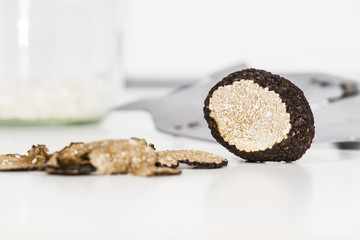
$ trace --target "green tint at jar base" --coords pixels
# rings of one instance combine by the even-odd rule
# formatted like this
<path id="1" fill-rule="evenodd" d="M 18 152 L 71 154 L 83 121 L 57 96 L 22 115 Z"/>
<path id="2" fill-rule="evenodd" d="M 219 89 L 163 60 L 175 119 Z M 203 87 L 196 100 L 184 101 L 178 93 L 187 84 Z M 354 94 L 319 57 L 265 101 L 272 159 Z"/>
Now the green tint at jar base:
<path id="1" fill-rule="evenodd" d="M 99 123 L 102 119 L 102 116 L 101 118 L 95 119 L 80 120 L 74 121 L 69 120 L 59 121 L 33 121 L 15 120 L 7 121 L 1 120 L 0 122 L 0 126 L 4 126 L 5 127 L 9 126 L 10 127 L 14 126 L 19 127 L 35 127 L 42 126 L 46 127 L 57 126 L 68 126 L 73 125 L 71 126 L 80 125 L 88 125 L 95 124 Z"/>

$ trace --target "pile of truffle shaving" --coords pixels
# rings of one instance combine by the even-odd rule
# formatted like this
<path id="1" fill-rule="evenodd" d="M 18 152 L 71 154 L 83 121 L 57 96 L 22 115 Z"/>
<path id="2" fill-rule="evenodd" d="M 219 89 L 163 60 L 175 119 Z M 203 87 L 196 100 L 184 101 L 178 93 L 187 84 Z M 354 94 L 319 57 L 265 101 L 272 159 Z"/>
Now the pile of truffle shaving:
<path id="1" fill-rule="evenodd" d="M 228 162 L 225 158 L 220 157 L 210 153 L 196 150 L 184 150 L 162 151 L 156 152 L 153 144 L 147 144 L 146 140 L 135 138 L 129 139 L 114 139 L 85 143 L 81 142 L 77 143 L 72 143 L 61 150 L 52 154 L 47 153 L 49 152 L 45 145 L 40 145 L 34 146 L 28 151 L 28 155 L 12 154 L 0 155 L 0 171 L 9 171 L 42 170 L 51 174 L 66 175 L 86 175 L 94 172 L 105 175 L 112 174 L 122 174 L 131 173 L 136 176 L 149 176 L 176 175 L 182 173 L 177 168 L 180 163 L 185 163 L 196 168 L 220 168 L 226 166 Z"/>

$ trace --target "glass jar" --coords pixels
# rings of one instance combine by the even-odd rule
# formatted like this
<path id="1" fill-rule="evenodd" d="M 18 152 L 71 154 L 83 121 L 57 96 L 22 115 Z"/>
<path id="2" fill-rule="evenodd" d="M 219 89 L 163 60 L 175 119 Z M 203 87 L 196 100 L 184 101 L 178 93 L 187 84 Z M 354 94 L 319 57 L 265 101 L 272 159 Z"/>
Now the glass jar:
<path id="1" fill-rule="evenodd" d="M 122 79 L 120 58 L 122 33 L 118 18 L 122 6 L 120 0 L 0 0 L 0 123 L 72 123 L 96 121 L 102 118 L 112 105 L 121 88 Z"/>

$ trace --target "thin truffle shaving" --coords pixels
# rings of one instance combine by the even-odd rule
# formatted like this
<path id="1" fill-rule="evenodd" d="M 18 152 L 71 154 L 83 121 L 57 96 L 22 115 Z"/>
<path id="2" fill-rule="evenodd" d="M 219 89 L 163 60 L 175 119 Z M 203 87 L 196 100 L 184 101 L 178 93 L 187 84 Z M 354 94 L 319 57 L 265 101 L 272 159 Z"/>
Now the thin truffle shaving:
<path id="1" fill-rule="evenodd" d="M 218 168 L 226 166 L 228 162 L 227 159 L 218 156 L 214 154 L 202 151 L 196 150 L 171 150 L 169 151 L 163 151 L 157 152 L 158 156 L 157 163 L 158 166 L 176 167 L 181 163 L 185 163 L 194 167 L 195 168 Z"/>
<path id="2" fill-rule="evenodd" d="M 48 152 L 49 152 L 48 148 L 44 145 L 36 145 L 38 146 L 33 145 L 31 149 L 28 152 L 28 161 L 32 163 L 30 164 L 37 165 L 40 169 L 44 163 L 48 160 L 49 156 Z"/>
<path id="3" fill-rule="evenodd" d="M 39 145 L 35 146 L 31 146 L 33 147 L 28 151 L 28 155 L 12 154 L 10 154 L 0 155 L 0 171 L 4 171 L 27 170 L 42 170 L 44 164 L 47 160 L 49 156 L 48 154 L 48 150 L 45 145 Z"/>
<path id="4" fill-rule="evenodd" d="M 72 143 L 68 146 L 64 148 L 59 152 L 58 151 L 57 158 L 58 164 L 63 167 L 77 165 L 83 164 L 87 162 L 88 162 L 88 160 L 86 154 L 91 150 L 85 143 L 79 142 L 77 143 Z"/>
<path id="5" fill-rule="evenodd" d="M 7 154 L 5 155 L 0 155 L 0 169 L 1 171 L 18 170 L 30 170 L 34 169 L 34 168 L 31 162 L 29 162 L 28 158 L 26 155 L 14 154 Z M 37 168 L 36 166 L 35 169 Z"/>
<path id="6" fill-rule="evenodd" d="M 95 146 L 89 155 L 90 162 L 95 168 L 96 166 L 97 172 L 104 174 L 112 174 L 133 172 L 137 169 L 142 168 L 149 166 L 155 166 L 157 156 L 154 149 L 147 144 L 145 140 L 141 139 L 132 138 L 132 139 L 109 140 L 101 142 L 89 143 L 95 145 Z"/>

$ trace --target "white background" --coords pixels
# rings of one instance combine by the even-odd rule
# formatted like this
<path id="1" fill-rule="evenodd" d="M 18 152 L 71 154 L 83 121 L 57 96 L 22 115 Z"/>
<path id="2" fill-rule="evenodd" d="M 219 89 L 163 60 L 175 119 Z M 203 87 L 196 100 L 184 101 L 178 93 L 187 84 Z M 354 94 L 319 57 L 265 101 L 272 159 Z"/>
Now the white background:
<path id="1" fill-rule="evenodd" d="M 248 163 L 231 154 L 219 144 L 169 135 L 156 130 L 151 116 L 146 111 L 113 111 L 101 123 L 93 125 L 34 127 L 0 127 L 0 154 L 11 153 L 25 154 L 32 144 L 46 144 L 53 153 L 71 142 L 90 141 L 111 138 L 139 137 L 155 144 L 158 150 L 175 149 L 196 149 L 209 151 L 229 159 L 229 165 L 224 169 L 206 170 L 184 168 L 181 176 L 150 178 L 142 178 L 129 175 L 99 176 L 54 176 L 41 172 L 1 172 L 0 177 L 0 239 L 157 239 L 274 239 L 278 240 L 299 239 L 359 239 L 360 193 L 360 152 L 335 149 L 325 145 L 314 144 L 300 160 L 290 164 L 278 163 L 258 164 Z M 360 20 L 360 4 L 356 1 L 259 1 L 152 0 L 128 0 L 128 9 L 122 9 L 128 17 L 126 26 L 124 51 L 125 65 L 128 76 L 147 78 L 173 79 L 197 77 L 244 60 L 251 66 L 272 71 L 318 71 L 360 78 L 360 36 L 358 27 Z M 152 87 L 141 92 L 136 88 L 124 90 L 123 99 L 137 99 L 157 94 Z"/>
<path id="2" fill-rule="evenodd" d="M 299 1 L 277 0 L 244 0 L 240 1 L 232 0 L 132 0 L 127 2 L 126 14 L 127 18 L 125 44 L 125 67 L 127 76 L 145 78 L 174 79 L 196 77 L 213 72 L 223 67 L 244 61 L 250 66 L 275 72 L 292 71 L 319 71 L 360 80 L 360 1 L 354 0 L 305 0 Z"/>

